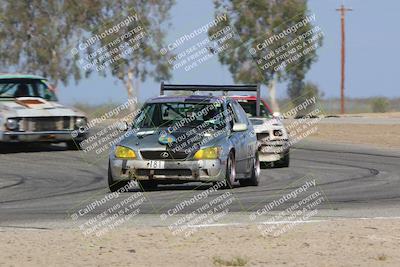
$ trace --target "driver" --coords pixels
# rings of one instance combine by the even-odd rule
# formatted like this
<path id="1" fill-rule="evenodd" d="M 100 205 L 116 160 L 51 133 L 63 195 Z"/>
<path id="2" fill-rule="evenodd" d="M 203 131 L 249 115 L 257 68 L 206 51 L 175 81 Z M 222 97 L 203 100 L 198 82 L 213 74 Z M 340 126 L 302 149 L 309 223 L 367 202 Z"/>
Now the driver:
<path id="1" fill-rule="evenodd" d="M 25 97 L 29 96 L 29 89 L 27 85 L 25 84 L 19 84 L 16 91 L 14 95 L 14 97 Z"/>

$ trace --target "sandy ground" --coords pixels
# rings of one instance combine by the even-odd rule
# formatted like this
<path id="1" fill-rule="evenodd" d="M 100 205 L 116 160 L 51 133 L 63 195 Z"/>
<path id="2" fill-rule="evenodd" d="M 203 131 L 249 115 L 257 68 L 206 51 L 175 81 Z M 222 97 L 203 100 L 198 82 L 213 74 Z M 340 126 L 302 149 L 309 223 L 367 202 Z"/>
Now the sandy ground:
<path id="1" fill-rule="evenodd" d="M 357 124 L 325 124 L 317 124 L 317 132 L 316 132 L 308 138 L 316 140 L 323 141 L 336 142 L 354 144 L 363 144 L 378 148 L 400 149 L 400 125 L 396 124 L 390 125 Z"/>
<path id="2" fill-rule="evenodd" d="M 189 237 L 173 235 L 167 228 L 122 228 L 98 238 L 94 236 L 84 236 L 77 230 L 34 230 L 8 229 L 0 234 L 0 266 L 190 266 L 400 266 L 399 248 L 400 244 L 400 219 L 382 219 L 380 220 L 346 220 L 300 224 L 277 237 L 271 235 L 263 236 L 256 225 L 247 226 L 202 228 Z"/>

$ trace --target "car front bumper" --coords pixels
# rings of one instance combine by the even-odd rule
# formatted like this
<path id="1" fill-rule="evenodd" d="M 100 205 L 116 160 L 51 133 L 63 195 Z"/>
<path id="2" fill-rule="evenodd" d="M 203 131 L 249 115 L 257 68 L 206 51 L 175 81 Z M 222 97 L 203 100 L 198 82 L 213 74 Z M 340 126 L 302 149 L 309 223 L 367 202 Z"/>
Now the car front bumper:
<path id="1" fill-rule="evenodd" d="M 287 139 L 283 140 L 272 140 L 267 142 L 259 143 L 259 160 L 262 162 L 272 162 L 281 160 L 287 153 L 289 153 L 289 144 Z"/>
<path id="2" fill-rule="evenodd" d="M 219 159 L 215 160 L 171 160 L 157 161 L 162 162 L 161 167 L 163 168 L 150 168 L 152 160 L 123 160 L 113 158 L 115 159 L 110 159 L 110 166 L 112 175 L 114 180 L 152 180 L 198 182 L 210 182 L 221 181 L 225 179 L 225 164 L 226 162 Z"/>
<path id="3" fill-rule="evenodd" d="M 81 141 L 87 137 L 87 133 L 79 133 L 79 135 L 73 138 L 72 132 L 74 131 L 68 130 L 63 130 L 61 131 L 51 131 L 29 132 L 16 132 L 10 131 L 0 132 L 0 141 L 5 142 L 59 142 L 70 141 L 74 140 L 78 142 Z"/>

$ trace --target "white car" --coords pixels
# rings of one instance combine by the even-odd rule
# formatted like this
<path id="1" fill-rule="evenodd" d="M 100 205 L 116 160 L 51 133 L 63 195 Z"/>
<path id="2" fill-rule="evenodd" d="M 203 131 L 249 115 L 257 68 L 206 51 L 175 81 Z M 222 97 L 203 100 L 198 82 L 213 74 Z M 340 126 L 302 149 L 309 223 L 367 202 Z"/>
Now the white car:
<path id="1" fill-rule="evenodd" d="M 85 138 L 88 133 L 82 129 L 87 123 L 86 116 L 81 112 L 71 108 L 66 107 L 58 103 L 56 96 L 47 83 L 46 79 L 40 76 L 16 74 L 0 74 L 0 143 L 5 142 L 48 142 L 52 143 L 65 142 L 69 149 L 78 149 L 77 144 Z"/>
<path id="2" fill-rule="evenodd" d="M 278 117 L 274 116 L 266 101 L 260 98 L 260 112 L 259 116 L 256 116 L 256 104 L 257 100 L 256 96 L 233 96 L 233 98 L 237 100 L 250 118 L 257 136 L 259 147 L 259 159 L 262 167 L 270 166 L 272 162 L 274 167 L 289 167 L 290 158 L 289 139 L 287 131 L 282 121 Z"/>

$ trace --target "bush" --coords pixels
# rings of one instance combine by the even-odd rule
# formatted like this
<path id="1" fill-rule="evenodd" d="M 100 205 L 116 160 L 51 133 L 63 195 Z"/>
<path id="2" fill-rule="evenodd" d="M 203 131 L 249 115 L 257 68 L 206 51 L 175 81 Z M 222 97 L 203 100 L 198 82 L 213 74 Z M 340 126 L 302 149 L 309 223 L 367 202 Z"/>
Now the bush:
<path id="1" fill-rule="evenodd" d="M 376 98 L 371 101 L 372 109 L 373 112 L 382 113 L 387 112 L 388 110 L 389 105 L 389 101 L 385 98 L 383 97 L 380 97 Z"/>

